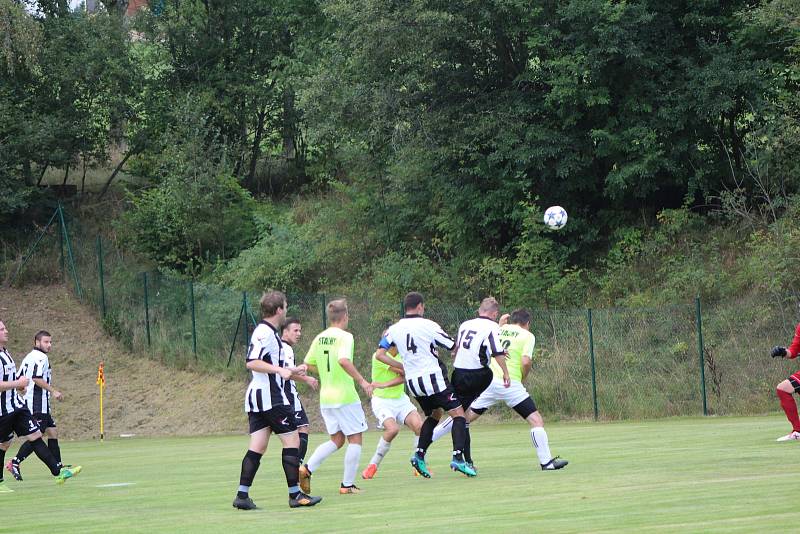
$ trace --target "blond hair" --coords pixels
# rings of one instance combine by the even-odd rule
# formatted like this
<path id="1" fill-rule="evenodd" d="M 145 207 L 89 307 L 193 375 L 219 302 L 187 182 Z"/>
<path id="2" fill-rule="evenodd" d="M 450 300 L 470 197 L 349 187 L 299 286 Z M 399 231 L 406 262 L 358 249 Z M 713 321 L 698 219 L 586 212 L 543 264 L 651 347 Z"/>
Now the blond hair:
<path id="1" fill-rule="evenodd" d="M 340 323 L 348 313 L 347 303 L 346 299 L 338 299 L 328 302 L 326 311 L 328 322 L 331 323 Z"/>
<path id="2" fill-rule="evenodd" d="M 479 314 L 486 314 L 495 312 L 499 310 L 499 304 L 497 300 L 493 297 L 488 297 L 483 299 L 478 310 Z"/>

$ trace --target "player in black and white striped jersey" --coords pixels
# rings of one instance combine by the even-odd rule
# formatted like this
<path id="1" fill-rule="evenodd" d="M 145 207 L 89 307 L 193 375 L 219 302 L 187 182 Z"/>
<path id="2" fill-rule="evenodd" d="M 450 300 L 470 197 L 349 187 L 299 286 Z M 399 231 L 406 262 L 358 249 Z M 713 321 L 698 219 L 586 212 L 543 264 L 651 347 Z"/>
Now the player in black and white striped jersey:
<path id="1" fill-rule="evenodd" d="M 297 426 L 300 442 L 299 451 L 300 465 L 302 465 L 308 448 L 308 438 L 309 420 L 299 397 L 295 380 L 301 380 L 315 390 L 320 386 L 315 377 L 304 375 L 294 375 L 289 382 L 290 387 L 286 391 L 289 401 L 293 405 L 295 420 Z M 282 329 L 281 339 L 285 353 L 286 364 L 291 368 L 295 368 L 295 357 L 293 348 L 299 341 L 302 335 L 302 325 L 299 319 L 295 317 L 290 317 L 286 321 Z M 305 369 L 305 364 L 301 364 L 301 368 Z"/>
<path id="2" fill-rule="evenodd" d="M 245 395 L 245 408 L 249 421 L 250 444 L 242 462 L 239 489 L 232 506 L 246 511 L 257 508 L 248 494 L 263 455 L 266 451 L 270 435 L 273 431 L 283 443 L 282 463 L 288 487 L 290 507 L 315 506 L 322 498 L 308 496 L 299 490 L 299 440 L 293 407 L 286 394 L 294 370 L 287 365 L 283 344 L 279 332 L 285 321 L 287 304 L 285 295 L 279 291 L 270 291 L 262 296 L 260 303 L 263 320 L 254 329 L 248 350 L 246 367 L 253 373 Z"/>
<path id="3" fill-rule="evenodd" d="M 6 344 L 8 340 L 8 330 L 4 322 L 0 319 L 0 370 L 2 374 L 0 378 L 0 464 L 4 462 L 5 453 L 9 448 L 14 434 L 30 442 L 34 452 L 41 461 L 48 467 L 58 483 L 62 483 L 66 480 L 78 474 L 81 470 L 80 466 L 65 468 L 58 462 L 42 439 L 42 434 L 32 418 L 28 409 L 18 395 L 18 391 L 27 388 L 29 381 L 25 376 L 18 376 L 14 360 L 6 348 Z"/>
<path id="4" fill-rule="evenodd" d="M 490 367 L 490 362 L 493 357 L 502 371 L 504 388 L 510 387 L 509 373 L 506 364 L 506 352 L 500 341 L 500 330 L 497 321 L 499 313 L 499 303 L 492 297 L 486 297 L 481 303 L 478 310 L 478 317 L 466 321 L 460 325 L 454 354 L 455 358 L 451 382 L 465 413 L 472 403 L 492 382 L 494 374 Z M 471 440 L 469 428 L 467 423 L 464 452 L 465 462 L 476 471 L 471 456 Z"/>
<path id="5" fill-rule="evenodd" d="M 424 477 L 429 478 L 430 474 L 425 461 L 425 454 L 432 441 L 433 430 L 436 426 L 441 415 L 440 409 L 446 411 L 453 419 L 452 439 L 453 443 L 453 458 L 450 468 L 474 477 L 463 457 L 466 422 L 463 409 L 446 376 L 446 368 L 438 357 L 437 346 L 451 351 L 455 343 L 438 324 L 423 317 L 425 308 L 423 296 L 417 292 L 410 292 L 404 299 L 405 316 L 389 328 L 380 343 L 374 358 L 405 373 L 406 384 L 427 417 L 422 425 L 417 449 L 411 459 L 412 466 Z M 402 364 L 385 352 L 392 346 L 396 346 L 402 358 Z"/>
<path id="6" fill-rule="evenodd" d="M 58 462 L 62 461 L 56 426 L 51 410 L 51 397 L 60 401 L 63 397 L 62 393 L 52 386 L 52 371 L 49 359 L 49 353 L 52 347 L 52 337 L 48 331 L 40 330 L 34 337 L 34 348 L 23 360 L 20 366 L 20 375 L 28 378 L 29 382 L 24 395 L 24 401 L 34 420 L 47 438 L 47 445 L 51 452 Z M 33 451 L 30 442 L 25 442 L 20 448 L 15 457 L 10 460 L 9 470 L 17 480 L 22 480 L 20 465 Z"/>

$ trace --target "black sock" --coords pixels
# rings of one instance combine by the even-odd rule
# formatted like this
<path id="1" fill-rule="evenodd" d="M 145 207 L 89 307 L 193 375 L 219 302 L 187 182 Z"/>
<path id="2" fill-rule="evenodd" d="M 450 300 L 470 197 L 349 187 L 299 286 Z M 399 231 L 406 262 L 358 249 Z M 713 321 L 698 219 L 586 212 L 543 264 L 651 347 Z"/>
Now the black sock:
<path id="1" fill-rule="evenodd" d="M 453 458 L 460 461 L 463 459 L 463 452 L 465 447 L 466 435 L 466 421 L 464 417 L 452 417 L 453 420 L 451 432 L 453 445 Z"/>
<path id="2" fill-rule="evenodd" d="M 53 455 L 60 464 L 62 460 L 61 458 L 60 447 L 57 439 L 48 439 L 47 445 Z"/>
<path id="3" fill-rule="evenodd" d="M 425 419 L 421 428 L 416 452 L 420 457 L 424 458 L 426 452 L 433 440 L 433 432 L 439 421 L 430 416 Z"/>
<path id="4" fill-rule="evenodd" d="M 464 451 L 463 453 L 465 461 L 472 464 L 471 449 L 471 442 L 470 427 L 469 423 L 465 423 L 465 436 Z"/>
<path id="5" fill-rule="evenodd" d="M 21 446 L 15 457 L 19 464 L 26 459 L 33 451 L 33 447 L 30 441 L 25 441 Z"/>
<path id="6" fill-rule="evenodd" d="M 240 479 L 240 486 L 250 487 L 259 468 L 262 454 L 256 452 L 251 450 L 248 450 L 243 458 Z M 247 498 L 248 493 L 240 491 L 236 495 L 241 498 Z"/>
<path id="7" fill-rule="evenodd" d="M 31 442 L 33 450 L 37 456 L 50 470 L 53 476 L 58 476 L 62 465 L 54 457 L 41 437 Z"/>
<path id="8" fill-rule="evenodd" d="M 298 486 L 300 461 L 298 448 L 283 448 L 282 453 L 282 464 L 286 479 L 290 497 L 295 497 L 299 492 Z"/>
<path id="9" fill-rule="evenodd" d="M 308 447 L 308 443 L 309 439 L 308 437 L 308 433 L 299 433 L 300 443 L 298 457 L 299 455 L 300 463 L 302 464 L 306 455 Z"/>
<path id="10" fill-rule="evenodd" d="M 4 460 L 6 451 L 1 449 L 0 450 L 0 482 L 4 481 L 3 480 L 3 469 L 5 464 Z"/>

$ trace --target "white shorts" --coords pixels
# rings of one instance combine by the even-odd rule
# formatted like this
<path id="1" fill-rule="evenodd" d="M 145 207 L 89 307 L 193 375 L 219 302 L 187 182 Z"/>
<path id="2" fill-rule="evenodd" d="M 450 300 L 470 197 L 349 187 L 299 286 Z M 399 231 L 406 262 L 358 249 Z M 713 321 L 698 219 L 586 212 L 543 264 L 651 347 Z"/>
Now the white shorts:
<path id="1" fill-rule="evenodd" d="M 347 436 L 357 434 L 368 430 L 365 415 L 360 402 L 353 403 L 334 408 L 327 408 L 321 407 L 321 414 L 325 423 L 328 435 L 333 435 L 341 431 Z"/>
<path id="2" fill-rule="evenodd" d="M 371 408 L 379 424 L 380 429 L 384 421 L 389 418 L 394 418 L 396 422 L 402 425 L 408 415 L 412 412 L 416 411 L 416 407 L 404 393 L 401 398 L 382 398 L 373 396 L 371 400 Z"/>
<path id="3" fill-rule="evenodd" d="M 504 387 L 502 381 L 494 379 L 487 389 L 469 406 L 474 409 L 486 409 L 499 402 L 505 402 L 508 407 L 514 407 L 529 397 L 529 393 L 520 382 L 512 381 L 509 388 Z"/>

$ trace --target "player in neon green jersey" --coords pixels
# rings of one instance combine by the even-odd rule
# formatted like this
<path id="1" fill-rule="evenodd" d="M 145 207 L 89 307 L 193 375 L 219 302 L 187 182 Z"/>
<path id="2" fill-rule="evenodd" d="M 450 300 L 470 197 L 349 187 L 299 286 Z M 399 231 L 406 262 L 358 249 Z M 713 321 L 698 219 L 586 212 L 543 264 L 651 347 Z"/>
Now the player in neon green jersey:
<path id="1" fill-rule="evenodd" d="M 326 458 L 343 446 L 347 439 L 348 445 L 345 455 L 344 475 L 340 489 L 341 494 L 360 493 L 354 483 L 361 453 L 362 433 L 369 428 L 355 386 L 356 381 L 368 396 L 372 396 L 373 386 L 363 378 L 353 364 L 354 344 L 352 334 L 346 331 L 349 320 L 347 304 L 344 299 L 329 302 L 326 312 L 330 327 L 316 336 L 311 345 L 304 361 L 309 371 L 319 375 L 321 414 L 331 439 L 317 447 L 306 465 L 300 467 L 300 487 L 310 489 L 310 477 Z"/>
<path id="2" fill-rule="evenodd" d="M 504 402 L 531 425 L 531 440 L 537 454 L 542 470 L 556 470 L 566 466 L 568 461 L 551 455 L 548 437 L 543 425 L 543 419 L 536 407 L 535 403 L 523 386 L 524 381 L 530 371 L 535 344 L 535 337 L 530 331 L 531 315 L 526 309 L 517 309 L 510 315 L 504 315 L 500 320 L 500 342 L 509 355 L 506 362 L 511 384 L 507 389 L 502 385 L 502 370 L 493 360 L 491 365 L 494 375 L 492 383 L 471 405 L 467 413 L 467 421 L 473 422 L 490 407 L 499 402 Z M 434 441 L 449 431 L 449 421 L 444 421 L 434 430 Z"/>
<path id="3" fill-rule="evenodd" d="M 415 433 L 414 448 L 417 447 L 422 420 L 420 415 L 406 394 L 404 388 L 404 377 L 401 370 L 386 364 L 377 359 L 373 353 L 372 362 L 372 384 L 375 388 L 371 404 L 372 410 L 384 432 L 377 446 L 376 451 L 367 467 L 362 472 L 362 478 L 369 479 L 374 477 L 381 462 L 390 449 L 391 443 L 400 431 L 400 425 L 404 424 Z M 386 351 L 396 361 L 401 362 L 401 358 L 397 353 L 395 346 Z"/>

